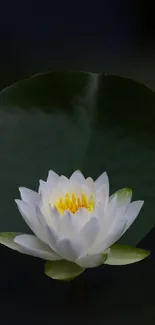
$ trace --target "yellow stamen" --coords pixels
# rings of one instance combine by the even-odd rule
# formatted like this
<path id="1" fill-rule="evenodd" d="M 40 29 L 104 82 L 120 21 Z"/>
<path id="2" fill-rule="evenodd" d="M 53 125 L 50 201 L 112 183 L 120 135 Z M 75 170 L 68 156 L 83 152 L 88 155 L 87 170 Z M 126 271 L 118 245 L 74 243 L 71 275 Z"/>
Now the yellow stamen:
<path id="1" fill-rule="evenodd" d="M 54 205 L 59 211 L 62 215 L 66 210 L 68 210 L 73 213 L 76 213 L 80 208 L 84 208 L 91 212 L 93 211 L 95 207 L 95 203 L 93 193 L 88 200 L 87 196 L 83 193 L 81 197 L 76 197 L 74 193 L 71 194 L 73 195 L 69 195 L 69 193 L 66 193 L 64 200 L 61 196 L 58 201 L 59 202 L 54 203 Z"/>

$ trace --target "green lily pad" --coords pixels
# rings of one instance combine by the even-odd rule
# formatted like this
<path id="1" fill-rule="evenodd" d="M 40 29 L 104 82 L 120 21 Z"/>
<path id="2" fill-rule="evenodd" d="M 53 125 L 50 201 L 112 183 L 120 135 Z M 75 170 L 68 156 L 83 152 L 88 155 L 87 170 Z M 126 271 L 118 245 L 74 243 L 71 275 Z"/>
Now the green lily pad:
<path id="1" fill-rule="evenodd" d="M 85 269 L 75 264 L 65 260 L 59 260 L 61 261 L 56 261 L 50 262 L 50 261 L 45 263 L 45 274 L 50 277 L 57 280 L 71 281 L 72 280 L 79 276 L 80 274 L 84 272 Z"/>
<path id="2" fill-rule="evenodd" d="M 133 188 L 133 200 L 144 200 L 144 206 L 137 219 L 120 241 L 124 244 L 136 245 L 151 229 L 155 225 L 154 204 L 155 183 L 153 177 L 155 173 L 155 148 L 154 144 L 155 138 L 154 118 L 155 96 L 154 92 L 146 87 L 130 79 L 109 75 L 68 71 L 64 72 L 52 72 L 40 74 L 14 84 L 0 92 L 0 143 L 1 153 L 0 158 L 1 180 L 0 196 L 1 200 L 0 209 L 0 231 L 20 231 L 24 233 L 30 232 L 28 228 L 21 217 L 13 200 L 19 197 L 18 187 L 23 186 L 37 190 L 39 179 L 46 179 L 49 168 L 69 177 L 74 170 L 79 169 L 87 176 L 97 178 L 105 169 L 109 174 L 111 188 L 110 194 L 124 187 Z"/>
<path id="3" fill-rule="evenodd" d="M 110 248 L 111 250 L 111 251 L 106 260 L 104 263 L 104 264 L 113 265 L 122 265 L 131 264 L 139 261 L 144 259 L 150 255 L 150 251 L 145 250 L 138 248 L 136 248 L 129 246 L 117 244 L 115 244 Z"/>

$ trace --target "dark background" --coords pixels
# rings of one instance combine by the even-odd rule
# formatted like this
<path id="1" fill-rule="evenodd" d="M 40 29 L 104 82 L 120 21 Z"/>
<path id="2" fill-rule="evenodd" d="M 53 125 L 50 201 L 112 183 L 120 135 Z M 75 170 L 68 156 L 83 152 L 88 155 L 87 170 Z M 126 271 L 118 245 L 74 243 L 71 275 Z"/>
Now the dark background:
<path id="1" fill-rule="evenodd" d="M 92 2 L 50 1 L 41 2 L 36 1 L 6 1 L 1 3 L 0 16 L 0 39 L 1 43 L 0 56 L 0 89 L 14 81 L 27 77 L 35 73 L 47 70 L 68 69 L 113 73 L 134 78 L 155 90 L 155 34 L 154 5 L 150 0 L 142 4 L 135 1 L 96 1 Z M 60 283 L 47 278 L 43 273 L 43 262 L 39 260 L 12 252 L 4 247 L 0 247 L 1 264 L 0 277 L 0 289 L 1 294 L 0 303 L 0 319 L 3 325 L 8 324 L 54 324 L 83 323 L 87 321 L 92 324 L 146 324 L 155 324 L 155 314 L 154 310 L 155 302 L 154 294 L 155 288 L 155 228 L 149 235 L 140 243 L 139 247 L 152 250 L 152 254 L 148 259 L 137 264 L 123 267 L 105 267 L 101 269 L 88 271 L 73 283 Z"/>
<path id="2" fill-rule="evenodd" d="M 74 69 L 98 72 L 104 72 L 113 73 L 130 76 L 147 84 L 151 87 L 155 87 L 155 66 L 154 62 L 155 54 L 155 46 L 154 33 L 155 29 L 154 14 L 155 5 L 153 1 L 141 2 L 131 0 L 111 1 L 68 1 L 35 1 L 10 1 L 1 2 L 0 19 L 0 30 L 1 50 L 0 54 L 1 86 L 8 85 L 14 81 L 38 72 L 56 69 Z"/>

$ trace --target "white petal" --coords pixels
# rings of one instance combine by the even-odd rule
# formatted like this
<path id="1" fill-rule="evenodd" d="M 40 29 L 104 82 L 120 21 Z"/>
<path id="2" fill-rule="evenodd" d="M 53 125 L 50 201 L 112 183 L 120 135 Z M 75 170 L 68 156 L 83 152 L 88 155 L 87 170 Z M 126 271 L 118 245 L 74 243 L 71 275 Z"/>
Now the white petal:
<path id="1" fill-rule="evenodd" d="M 49 216 L 46 216 L 46 219 L 45 216 L 42 212 L 42 211 L 39 206 L 40 205 L 36 205 L 36 215 L 39 223 L 41 227 L 43 237 L 42 241 L 43 241 L 50 246 L 48 240 L 47 234 L 46 232 L 47 224 L 50 228 L 50 223 L 51 221 Z"/>
<path id="2" fill-rule="evenodd" d="M 47 205 L 49 203 L 51 195 L 53 188 L 55 188 L 56 185 L 59 178 L 59 176 L 53 171 L 49 171 L 47 179 L 47 182 L 46 183 L 42 181 L 40 181 L 40 184 L 39 191 L 41 191 L 42 198 L 44 205 Z"/>
<path id="3" fill-rule="evenodd" d="M 19 200 L 15 200 L 16 203 L 18 207 L 19 211 L 21 214 L 23 218 L 30 228 L 34 233 L 37 237 L 43 241 L 44 241 L 44 236 L 43 234 L 41 225 L 38 220 L 36 214 L 35 208 L 31 206 L 27 203 L 23 201 Z"/>
<path id="4" fill-rule="evenodd" d="M 66 192 L 68 192 L 71 196 L 73 192 L 75 195 L 76 196 L 81 196 L 83 191 L 82 192 L 82 187 L 80 183 L 74 180 L 74 181 L 72 180 L 71 182 L 69 179 L 69 181 L 66 188 L 65 187 Z"/>
<path id="5" fill-rule="evenodd" d="M 61 215 L 56 207 L 53 207 L 49 206 L 50 214 L 50 220 L 47 220 L 46 215 L 45 218 L 50 228 L 51 226 L 56 232 L 60 232 L 61 228 L 61 224 L 63 220 L 63 216 Z"/>
<path id="6" fill-rule="evenodd" d="M 107 188 L 109 194 L 109 181 L 108 176 L 106 172 L 105 172 L 99 176 L 96 180 L 95 182 L 96 188 L 98 188 L 102 185 L 104 184 L 108 187 Z"/>
<path id="7" fill-rule="evenodd" d="M 61 259 L 60 256 L 59 256 L 49 248 L 49 246 L 40 241 L 38 238 L 33 235 L 20 235 L 15 237 L 14 242 L 21 246 L 27 253 L 27 254 L 44 259 L 53 261 Z"/>
<path id="8" fill-rule="evenodd" d="M 109 232 L 107 234 L 101 242 L 97 243 L 97 242 L 95 243 L 93 249 L 92 247 L 92 252 L 97 253 L 104 253 L 105 250 L 111 246 L 116 242 L 118 241 L 121 236 L 122 236 L 127 222 L 125 218 L 123 216 L 119 221 L 115 221 L 110 228 Z"/>
<path id="9" fill-rule="evenodd" d="M 96 196 L 96 200 L 98 204 L 103 203 L 107 200 L 108 196 L 107 188 L 105 184 L 103 184 L 103 186 L 102 184 L 98 190 L 97 189 Z"/>
<path id="10" fill-rule="evenodd" d="M 101 254 L 95 254 L 93 255 L 87 255 L 80 257 L 75 261 L 76 263 L 77 264 L 82 267 L 87 268 L 95 267 L 101 265 L 103 262 L 102 263 L 103 257 Z"/>
<path id="11" fill-rule="evenodd" d="M 85 178 L 82 173 L 78 170 L 76 171 L 71 175 L 70 180 L 73 181 L 77 181 L 78 183 L 82 183 L 81 184 L 85 182 Z"/>
<path id="12" fill-rule="evenodd" d="M 125 220 L 127 219 L 125 216 L 126 212 L 131 200 L 132 196 L 132 190 L 124 188 L 115 193 L 111 198 L 109 203 L 107 211 L 105 214 L 104 230 L 105 228 L 107 232 L 108 230 L 109 232 L 110 226 L 111 228 L 114 222 L 119 223 L 120 218 L 121 220 Z"/>
<path id="13" fill-rule="evenodd" d="M 130 204 L 128 208 L 126 213 L 127 223 L 123 233 L 125 233 L 127 230 L 132 224 L 135 220 L 139 213 L 143 205 L 144 201 L 137 201 L 130 203 Z"/>
<path id="14" fill-rule="evenodd" d="M 120 238 L 123 234 L 126 224 L 126 220 L 127 219 L 123 218 L 118 221 L 114 222 L 114 223 L 111 228 L 103 246 L 103 252 L 112 245 L 120 239 Z"/>
<path id="15" fill-rule="evenodd" d="M 88 249 L 92 246 L 100 230 L 98 219 L 96 217 L 92 217 L 85 225 L 82 229 L 80 233 L 83 238 L 84 238 L 85 244 L 85 248 Z"/>
<path id="16" fill-rule="evenodd" d="M 58 193 L 57 197 L 60 198 L 60 196 L 61 196 L 65 195 L 68 189 L 69 179 L 66 177 L 62 175 L 58 178 L 58 179 L 54 187 L 54 191 L 55 189 Z M 53 196 L 53 193 L 52 194 Z"/>
<path id="17" fill-rule="evenodd" d="M 90 198 L 90 196 L 91 196 L 93 192 L 92 192 L 91 188 L 90 188 L 85 184 L 81 184 L 81 196 L 83 193 L 88 197 L 86 198 Z"/>
<path id="18" fill-rule="evenodd" d="M 60 256 L 69 261 L 73 261 L 74 262 L 83 252 L 83 246 L 77 243 L 76 242 L 69 239 L 62 239 L 57 242 L 57 252 Z"/>
<path id="19" fill-rule="evenodd" d="M 93 193 L 94 189 L 94 180 L 90 177 L 88 177 L 85 181 L 85 183 L 92 191 Z"/>
<path id="20" fill-rule="evenodd" d="M 37 216 L 42 226 L 44 236 L 46 240 L 46 242 L 55 252 L 56 248 L 56 241 L 57 241 L 60 235 L 60 220 L 61 219 L 57 220 L 60 216 L 59 211 L 58 213 L 57 209 L 53 209 L 54 213 L 50 215 L 50 217 L 45 216 L 42 212 L 39 206 L 36 207 L 37 215 Z M 58 235 L 59 233 L 59 236 Z"/>
<path id="21" fill-rule="evenodd" d="M 83 224 L 82 225 L 81 218 L 77 218 L 79 217 L 75 214 L 73 214 L 69 211 L 66 211 L 63 216 L 62 219 L 61 226 L 61 230 L 60 230 L 64 237 L 68 237 L 73 238 L 77 237 L 81 229 Z"/>
<path id="22" fill-rule="evenodd" d="M 99 214 L 98 220 L 99 218 L 100 230 L 100 231 L 94 244 L 94 247 L 98 247 L 102 246 L 103 243 L 107 237 L 110 230 L 114 222 L 115 218 L 116 211 L 117 205 L 117 196 L 116 194 L 109 204 L 106 212 L 104 214 L 104 207 L 102 210 L 102 205 L 99 205 L 99 208 L 97 208 L 97 212 L 95 212 Z M 96 249 L 95 251 L 93 247 L 93 252 L 97 253 L 96 252 Z M 97 252 L 100 252 L 100 250 L 97 250 Z"/>
<path id="23" fill-rule="evenodd" d="M 20 191 L 21 199 L 27 203 L 34 204 L 36 204 L 37 200 L 38 202 L 39 197 L 38 193 L 30 189 L 24 187 L 20 187 L 19 190 Z"/>
<path id="24" fill-rule="evenodd" d="M 98 210 L 100 217 L 103 219 L 104 214 L 106 211 L 108 207 L 109 195 L 107 190 L 107 186 L 104 184 L 102 185 L 101 185 L 99 189 L 96 192 L 96 196 L 95 200 L 96 206 Z"/>
<path id="25" fill-rule="evenodd" d="M 47 183 L 45 181 L 41 180 L 39 182 L 39 189 L 38 190 L 39 194 L 43 194 L 44 192 L 47 188 Z"/>
<path id="26" fill-rule="evenodd" d="M 81 183 L 81 189 L 82 193 L 81 194 L 85 193 L 88 198 L 93 194 L 95 198 L 96 194 L 96 190 L 94 180 L 90 177 L 88 177 L 82 185 Z"/>
<path id="27" fill-rule="evenodd" d="M 47 184 L 51 186 L 49 187 L 53 187 L 55 185 L 59 178 L 59 175 L 54 172 L 55 171 L 50 170 L 48 174 L 47 180 Z"/>
<path id="28" fill-rule="evenodd" d="M 91 217 L 91 214 L 88 210 L 84 208 L 80 208 L 75 214 L 75 218 L 79 219 L 78 221 L 80 224 L 82 228 L 90 219 Z"/>
<path id="29" fill-rule="evenodd" d="M 114 222 L 117 209 L 118 202 L 117 197 L 117 193 L 109 203 L 107 208 L 105 214 L 103 221 L 102 225 L 101 223 L 101 228 L 104 227 L 103 231 L 104 233 L 105 234 L 106 234 L 113 223 Z"/>
<path id="30" fill-rule="evenodd" d="M 81 243 L 84 244 L 84 240 L 82 236 L 80 235 L 80 231 L 84 226 L 90 219 L 91 217 L 91 213 L 90 215 L 89 211 L 84 208 L 80 208 L 75 214 L 73 214 L 69 211 L 67 211 L 62 215 L 60 215 L 61 219 L 60 224 L 59 231 L 58 231 L 61 237 L 70 238 L 76 240 Z M 52 221 L 53 219 L 51 217 L 51 228 L 52 226 Z"/>
<path id="31" fill-rule="evenodd" d="M 51 196 L 52 191 L 52 187 L 45 182 L 41 180 L 40 179 L 40 184 L 38 192 L 39 192 L 40 198 L 40 203 L 43 207 L 44 209 L 47 213 L 48 215 L 48 207 Z"/>
<path id="32" fill-rule="evenodd" d="M 58 178 L 58 182 L 57 183 L 60 187 L 60 185 L 65 186 L 69 181 L 69 180 L 66 176 L 62 175 Z"/>
<path id="33" fill-rule="evenodd" d="M 57 251 L 56 246 L 56 244 L 60 237 L 60 234 L 58 233 L 52 228 L 47 225 L 45 227 L 45 231 L 48 244 L 51 248 L 52 249 L 55 251 Z"/>
<path id="34" fill-rule="evenodd" d="M 59 185 L 57 185 L 52 189 L 50 197 L 48 198 L 48 202 L 46 199 L 46 203 L 50 204 L 48 203 L 50 202 L 53 207 L 55 203 L 59 201 L 60 197 L 62 197 L 64 199 L 66 192 L 67 192 L 65 188 Z"/>
<path id="35" fill-rule="evenodd" d="M 47 223 L 41 210 L 39 206 L 40 205 L 36 205 L 36 210 L 35 208 L 36 212 L 37 219 L 42 228 L 46 228 L 45 227 Z"/>

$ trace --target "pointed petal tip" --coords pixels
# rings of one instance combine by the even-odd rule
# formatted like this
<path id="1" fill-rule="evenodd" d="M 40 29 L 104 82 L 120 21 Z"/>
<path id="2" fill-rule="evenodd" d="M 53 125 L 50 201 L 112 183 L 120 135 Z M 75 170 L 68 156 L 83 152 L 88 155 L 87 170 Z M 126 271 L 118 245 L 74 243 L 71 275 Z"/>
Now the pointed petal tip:
<path id="1" fill-rule="evenodd" d="M 59 176 L 54 170 L 50 169 L 48 172 L 48 177 L 50 175 L 55 176 L 57 176 L 55 177 Z"/>
<path id="2" fill-rule="evenodd" d="M 103 177 L 107 177 L 108 179 L 108 174 L 105 170 L 104 172 L 102 172 L 96 180 L 100 177 L 102 176 Z"/>
<path id="3" fill-rule="evenodd" d="M 52 170 L 49 170 L 48 173 L 46 181 L 46 183 L 51 184 L 53 184 L 58 180 L 59 176 L 57 173 Z"/>
<path id="4" fill-rule="evenodd" d="M 128 188 L 123 188 L 117 191 L 118 196 L 121 197 L 128 195 L 126 196 L 132 196 L 132 189 L 127 187 Z"/>
<path id="5" fill-rule="evenodd" d="M 20 202 L 23 200 L 17 199 L 14 200 L 17 205 L 21 203 Z"/>
<path id="6" fill-rule="evenodd" d="M 138 200 L 136 201 L 130 202 L 133 203 L 138 206 L 139 205 L 138 215 L 144 203 L 144 200 Z"/>
<path id="7" fill-rule="evenodd" d="M 18 235 L 14 237 L 13 240 L 15 243 L 18 243 L 18 238 L 21 236 L 19 235 Z"/>
<path id="8" fill-rule="evenodd" d="M 27 206 L 27 203 L 25 202 L 21 199 L 15 199 L 15 202 L 19 208 L 20 207 L 23 206 L 21 207 L 26 206 Z"/>
<path id="9" fill-rule="evenodd" d="M 103 172 L 95 181 L 95 186 L 96 184 L 97 188 L 100 188 L 101 185 L 106 184 L 106 185 L 108 188 L 109 190 L 109 178 L 107 172 Z"/>
<path id="10" fill-rule="evenodd" d="M 21 199 L 22 199 L 24 189 L 26 188 L 22 186 L 21 186 L 17 189 L 19 190 Z"/>
<path id="11" fill-rule="evenodd" d="M 26 187 L 22 186 L 21 186 L 18 188 L 20 192 L 21 191 L 24 189 L 28 189 Z"/>
<path id="12" fill-rule="evenodd" d="M 72 181 L 75 181 L 81 184 L 85 182 L 85 177 L 81 171 L 79 170 L 75 170 L 77 171 L 74 171 L 71 175 L 69 179 Z"/>
<path id="13" fill-rule="evenodd" d="M 144 200 L 141 200 L 137 201 L 139 204 L 139 210 L 138 215 L 141 210 L 144 204 Z"/>
<path id="14" fill-rule="evenodd" d="M 82 172 L 78 169 L 76 169 L 71 175 L 71 176 L 75 175 L 74 176 L 79 174 L 80 176 L 84 176 Z"/>
<path id="15" fill-rule="evenodd" d="M 132 189 L 130 188 L 125 188 L 125 189 L 127 193 L 131 193 L 132 195 Z"/>
<path id="16" fill-rule="evenodd" d="M 30 191 L 32 190 L 28 188 L 23 186 L 20 186 L 18 189 L 21 195 L 23 192 L 24 191 Z"/>
<path id="17" fill-rule="evenodd" d="M 21 195 L 22 189 L 25 187 L 20 186 L 19 188 L 18 186 L 18 190 L 20 194 L 21 197 Z"/>

